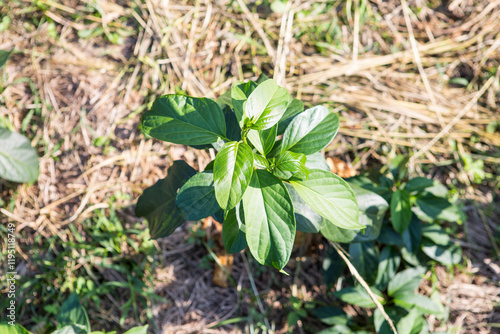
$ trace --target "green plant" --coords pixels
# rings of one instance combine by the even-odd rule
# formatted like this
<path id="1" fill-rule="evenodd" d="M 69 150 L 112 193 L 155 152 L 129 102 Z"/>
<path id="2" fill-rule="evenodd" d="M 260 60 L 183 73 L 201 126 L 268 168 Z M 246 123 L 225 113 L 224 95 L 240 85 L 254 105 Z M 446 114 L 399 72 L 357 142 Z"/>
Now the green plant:
<path id="1" fill-rule="evenodd" d="M 38 156 L 36 151 L 31 145 L 28 139 L 23 135 L 13 132 L 8 129 L 3 127 L 5 125 L 0 123 L 0 178 L 3 178 L 7 180 L 21 183 L 28 182 L 33 182 L 38 179 L 39 171 Z M 2 69 L 10 56 L 11 51 L 0 50 L 0 69 Z"/>
<path id="2" fill-rule="evenodd" d="M 287 91 L 273 80 L 262 77 L 257 82 L 251 81 L 238 84 L 216 101 L 206 98 L 198 98 L 182 95 L 167 95 L 156 99 L 151 109 L 142 116 L 142 129 L 145 134 L 164 141 L 192 146 L 201 149 L 213 147 L 218 151 L 216 158 L 200 174 L 183 161 L 175 161 L 169 169 L 167 177 L 146 190 L 137 202 L 136 215 L 148 219 L 151 238 L 161 238 L 169 235 L 186 220 L 198 220 L 213 214 L 223 225 L 223 241 L 228 253 L 238 252 L 247 247 L 258 262 L 282 270 L 289 260 L 296 230 L 314 233 L 320 232 L 329 239 L 334 232 L 357 235 L 360 229 L 368 229 L 372 222 L 364 213 L 359 216 L 357 196 L 378 196 L 355 186 L 354 190 L 340 177 L 330 172 L 320 151 L 330 143 L 338 131 L 339 119 L 324 106 L 317 106 L 304 111 L 302 102 L 292 98 Z"/>

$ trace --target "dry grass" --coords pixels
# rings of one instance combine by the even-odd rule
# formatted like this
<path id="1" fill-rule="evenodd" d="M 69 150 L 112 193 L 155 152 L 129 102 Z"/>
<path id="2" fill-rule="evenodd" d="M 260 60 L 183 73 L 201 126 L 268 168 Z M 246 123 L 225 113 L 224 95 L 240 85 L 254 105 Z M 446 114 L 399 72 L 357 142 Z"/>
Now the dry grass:
<path id="1" fill-rule="evenodd" d="M 16 129 L 21 129 L 26 116 L 33 116 L 25 131 L 39 150 L 41 174 L 37 184 L 19 187 L 16 191 L 1 183 L 2 198 L 12 198 L 14 211 L 2 210 L 1 221 L 18 221 L 18 231 L 26 234 L 59 235 L 65 241 L 65 228 L 92 216 L 94 211 L 109 206 L 108 197 L 117 191 L 131 195 L 131 200 L 119 200 L 114 204 L 131 221 L 136 221 L 130 210 L 142 190 L 164 176 L 169 162 L 182 157 L 198 169 L 210 161 L 208 154 L 147 139 L 137 130 L 140 114 L 155 96 L 182 91 L 194 96 L 217 97 L 237 81 L 256 77 L 262 72 L 272 76 L 307 104 L 328 104 L 341 114 L 341 134 L 327 149 L 328 154 L 342 157 L 354 168 L 360 170 L 375 162 L 384 163 L 389 150 L 412 154 L 411 170 L 418 173 L 425 171 L 451 184 L 465 184 L 463 199 L 475 200 L 479 207 L 470 207 L 463 243 L 469 246 L 472 266 L 498 268 L 498 262 L 491 260 L 491 236 L 499 225 L 499 216 L 482 217 L 482 206 L 499 200 L 493 183 L 475 187 L 459 160 L 466 153 L 485 162 L 485 171 L 498 176 L 500 132 L 487 132 L 487 124 L 499 120 L 500 48 L 500 1 L 453 0 L 443 4 L 436 1 L 363 1 L 367 11 L 347 10 L 355 2 L 290 0 L 283 14 L 274 14 L 268 7 L 242 1 L 121 1 L 114 3 L 103 1 L 39 1 L 43 9 L 25 0 L 9 1 L 0 11 L 14 18 L 8 30 L 0 33 L 0 49 L 17 49 L 5 70 L 11 84 L 3 93 L 0 115 L 9 119 Z M 208 273 L 187 264 L 198 263 L 203 252 L 184 246 L 185 232 L 157 242 L 163 259 L 156 273 L 156 291 L 169 302 L 154 308 L 155 321 L 166 333 L 225 332 L 220 329 L 206 330 L 206 326 L 230 315 L 236 306 L 246 304 L 233 289 L 214 288 Z M 500 292 L 497 272 L 482 268 L 474 279 L 469 276 L 445 287 L 452 313 L 449 325 L 463 327 L 463 332 L 488 333 L 486 321 L 498 321 L 498 313 L 488 320 Z M 102 35 L 84 40 L 77 34 L 100 27 L 108 34 L 123 34 L 124 44 L 114 46 Z M 237 257 L 233 276 L 238 286 L 249 284 L 242 260 Z M 306 294 L 317 293 L 318 276 L 299 280 Z M 20 243 L 19 253 L 28 263 L 32 237 Z M 263 293 L 285 295 L 266 286 L 264 275 L 256 288 Z M 466 78 L 467 87 L 447 84 L 451 78 Z M 47 18 L 56 23 L 57 35 L 51 35 Z M 492 303 L 474 303 L 491 297 Z M 96 139 L 107 141 L 106 145 L 96 145 Z M 21 78 L 30 78 L 31 82 L 15 82 Z"/>

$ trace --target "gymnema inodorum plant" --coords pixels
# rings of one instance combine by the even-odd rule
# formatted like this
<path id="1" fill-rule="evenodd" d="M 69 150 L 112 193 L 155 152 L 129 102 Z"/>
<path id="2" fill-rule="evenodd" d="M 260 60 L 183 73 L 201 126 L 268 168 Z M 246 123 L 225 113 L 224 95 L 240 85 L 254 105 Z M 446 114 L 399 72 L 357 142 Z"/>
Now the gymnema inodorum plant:
<path id="1" fill-rule="evenodd" d="M 192 146 L 197 149 L 213 148 L 218 151 L 214 161 L 210 162 L 203 172 L 198 173 L 183 161 L 175 161 L 168 170 L 167 177 L 146 190 L 137 202 L 136 215 L 147 218 L 152 239 L 169 235 L 186 220 L 194 221 L 210 216 L 223 223 L 223 242 L 228 253 L 236 253 L 248 247 L 250 252 L 259 263 L 282 270 L 289 260 L 297 231 L 314 233 L 321 232 L 327 238 L 340 230 L 355 234 L 366 227 L 367 216 L 359 213 L 357 195 L 366 196 L 365 189 L 358 194 L 340 177 L 330 172 L 320 151 L 330 143 L 337 133 L 339 126 L 339 117 L 324 106 L 316 106 L 304 111 L 303 103 L 291 97 L 285 88 L 281 87 L 272 79 L 260 78 L 257 82 L 251 81 L 238 84 L 216 101 L 208 98 L 199 98 L 176 94 L 159 97 L 142 117 L 142 131 L 148 135 L 167 142 Z"/>

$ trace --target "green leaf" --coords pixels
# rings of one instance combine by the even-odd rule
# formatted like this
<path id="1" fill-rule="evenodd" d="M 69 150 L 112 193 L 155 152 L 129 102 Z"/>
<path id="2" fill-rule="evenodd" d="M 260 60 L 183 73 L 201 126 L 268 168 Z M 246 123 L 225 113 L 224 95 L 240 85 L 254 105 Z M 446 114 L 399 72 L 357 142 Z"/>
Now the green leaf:
<path id="1" fill-rule="evenodd" d="M 438 245 L 447 246 L 450 242 L 450 238 L 446 232 L 438 225 L 434 224 L 427 224 L 422 226 L 422 233 L 423 237 L 429 240 Z"/>
<path id="2" fill-rule="evenodd" d="M 403 190 L 396 190 L 393 194 L 391 200 L 390 206 L 391 214 L 391 218 L 392 224 L 395 230 L 400 234 L 409 226 L 412 215 L 410 200 L 410 198 L 407 192 Z"/>
<path id="3" fill-rule="evenodd" d="M 175 204 L 176 197 L 178 189 L 191 177 L 197 172 L 183 160 L 176 160 L 170 167 L 167 172 L 167 177 L 158 181 L 152 186 L 146 189 L 142 195 L 138 199 L 135 211 L 136 216 L 147 218 L 151 238 L 155 239 L 165 237 L 173 233 L 177 227 L 183 224 L 185 220 L 180 211 Z"/>
<path id="4" fill-rule="evenodd" d="M 324 280 L 327 286 L 332 286 L 337 283 L 338 279 L 341 277 L 346 266 L 346 264 L 333 247 L 328 247 L 327 251 L 323 258 L 322 267 Z"/>
<path id="5" fill-rule="evenodd" d="M 269 77 L 263 73 L 261 73 L 257 79 L 256 82 L 258 84 L 260 84 L 269 79 Z"/>
<path id="6" fill-rule="evenodd" d="M 2 69 L 4 67 L 12 52 L 13 51 L 0 50 L 0 69 Z"/>
<path id="7" fill-rule="evenodd" d="M 243 203 L 244 215 L 246 226 L 246 237 L 248 246 L 251 253 L 258 262 L 281 270 L 288 263 L 291 253 L 295 237 L 296 225 L 293 206 L 289 195 L 282 181 L 265 170 L 255 170 L 248 188 L 243 197 Z"/>
<path id="8" fill-rule="evenodd" d="M 375 328 L 376 333 L 381 334 L 393 334 L 391 328 L 378 308 L 373 312 L 373 320 Z M 387 314 L 393 322 L 393 323 L 397 323 L 403 316 L 407 314 L 407 311 L 399 307 L 395 306 L 392 306 L 384 308 Z"/>
<path id="9" fill-rule="evenodd" d="M 427 314 L 440 314 L 442 310 L 440 305 L 436 304 L 433 300 L 425 296 L 409 292 L 405 292 L 403 293 L 399 293 L 394 296 L 394 302 L 395 304 L 407 309 L 414 307 Z"/>
<path id="10" fill-rule="evenodd" d="M 265 157 L 272 149 L 276 139 L 277 133 L 276 134 L 277 127 L 276 125 L 268 129 L 260 131 L 254 130 L 250 130 L 247 135 L 248 139 L 257 150 Z"/>
<path id="11" fill-rule="evenodd" d="M 375 308 L 376 306 L 375 302 L 373 301 L 368 293 L 362 286 L 358 285 L 359 286 L 345 288 L 334 293 L 334 295 L 340 298 L 344 302 L 362 307 L 371 308 Z M 371 291 L 376 295 L 379 302 L 384 303 L 384 300 L 381 292 L 374 288 L 370 287 Z"/>
<path id="12" fill-rule="evenodd" d="M 220 209 L 215 196 L 214 179 L 212 171 L 208 171 L 199 173 L 190 178 L 181 188 L 177 194 L 176 199 L 176 204 L 185 219 L 193 221 L 208 217 Z"/>
<path id="13" fill-rule="evenodd" d="M 405 186 L 405 190 L 409 193 L 414 192 L 419 192 L 424 190 L 429 187 L 433 186 L 434 182 L 432 179 L 430 179 L 423 177 L 415 177 L 417 178 L 410 179 Z"/>
<path id="14" fill-rule="evenodd" d="M 419 309 L 415 308 L 412 308 L 409 313 L 400 320 L 397 324 L 397 328 L 398 334 L 411 334 L 413 329 L 419 325 L 419 321 L 418 320 L 423 317 L 422 313 Z"/>
<path id="15" fill-rule="evenodd" d="M 7 322 L 3 322 L 1 323 L 0 324 L 0 333 L 5 334 L 31 334 L 26 329 L 17 323 L 14 324 L 16 325 L 11 325 Z M 7 314 L 6 318 L 9 319 Z"/>
<path id="16" fill-rule="evenodd" d="M 425 254 L 432 259 L 437 261 L 445 265 L 453 265 L 459 263 L 462 259 L 462 252 L 461 248 L 457 245 L 451 242 L 447 245 L 444 246 L 435 244 L 435 243 L 424 239 L 423 242 L 422 249 Z"/>
<path id="17" fill-rule="evenodd" d="M 402 233 L 403 244 L 407 250 L 411 253 L 415 254 L 420 248 L 421 244 L 422 232 L 421 223 L 418 218 L 413 214 L 408 228 L 404 230 L 403 235 Z"/>
<path id="18" fill-rule="evenodd" d="M 377 248 L 373 242 L 363 242 L 361 243 L 351 243 L 349 246 L 349 253 L 351 262 L 360 274 L 365 280 L 370 285 L 374 283 L 377 276 L 377 271 L 379 259 L 378 252 Z"/>
<path id="19" fill-rule="evenodd" d="M 258 85 L 248 98 L 245 108 L 245 114 L 251 123 L 251 129 L 260 130 L 265 130 L 275 125 L 280 120 L 286 109 L 291 99 L 291 97 L 285 88 L 278 86 L 274 80 L 270 79 Z"/>
<path id="20" fill-rule="evenodd" d="M 388 296 L 394 296 L 398 294 L 409 292 L 409 293 L 413 293 L 418 287 L 426 271 L 426 269 L 422 267 L 412 268 L 406 269 L 400 272 L 389 282 L 388 287 Z"/>
<path id="21" fill-rule="evenodd" d="M 294 118 L 299 114 L 304 111 L 304 105 L 301 100 L 296 99 L 292 99 L 290 103 L 287 107 L 285 112 L 281 118 L 278 124 L 278 132 L 277 130 L 278 135 L 282 135 L 287 127 Z"/>
<path id="22" fill-rule="evenodd" d="M 418 217 L 424 221 L 428 222 L 432 222 L 437 219 L 440 220 L 445 220 L 451 222 L 455 222 L 460 220 L 461 218 L 458 208 L 454 205 L 450 203 L 447 199 L 442 197 L 438 197 L 434 195 L 429 193 L 425 193 L 424 195 L 417 197 L 416 203 L 418 207 L 414 207 L 413 210 Z"/>
<path id="23" fill-rule="evenodd" d="M 226 127 L 226 137 L 231 141 L 240 141 L 241 139 L 241 128 L 239 124 L 235 113 L 231 108 L 226 106 L 222 109 L 224 115 Z"/>
<path id="24" fill-rule="evenodd" d="M 147 332 L 149 325 L 145 325 L 145 326 L 136 327 L 132 328 L 123 334 L 147 334 Z"/>
<path id="25" fill-rule="evenodd" d="M 381 290 L 385 290 L 388 284 L 396 274 L 400 264 L 401 259 L 396 249 L 390 246 L 386 246 L 381 251 L 378 265 L 377 276 L 375 282 L 376 287 Z"/>
<path id="26" fill-rule="evenodd" d="M 406 166 L 409 160 L 409 156 L 403 155 L 398 155 L 390 161 L 390 163 L 389 167 L 394 180 L 396 181 L 400 181 L 401 180 L 406 176 L 407 172 L 407 166 Z"/>
<path id="27" fill-rule="evenodd" d="M 86 332 L 90 332 L 90 325 L 88 317 L 86 312 L 82 306 L 80 302 L 79 298 L 76 292 L 72 292 L 68 299 L 64 302 L 58 315 L 58 321 L 57 328 L 60 329 L 66 326 L 71 325 L 80 325 L 85 328 Z"/>
<path id="28" fill-rule="evenodd" d="M 395 232 L 393 228 L 388 226 L 385 226 L 381 228 L 380 233 L 376 241 L 383 244 L 396 246 L 399 247 L 403 246 L 404 244 L 402 237 L 396 232 Z"/>
<path id="29" fill-rule="evenodd" d="M 383 220 L 386 212 L 389 206 L 383 198 L 375 193 L 352 184 L 350 185 L 356 196 L 356 199 L 359 205 L 359 217 L 358 222 L 367 227 L 362 231 L 358 231 L 340 228 L 330 223 L 325 223 L 322 233 L 328 239 L 337 242 L 345 243 L 358 242 L 363 242 L 375 240 L 379 236 Z"/>
<path id="30" fill-rule="evenodd" d="M 246 143 L 240 142 L 227 142 L 218 153 L 215 159 L 214 166 L 214 177 L 215 195 L 220 207 L 227 211 L 235 207 L 242 197 L 249 184 L 252 177 L 253 167 L 253 156 L 252 149 Z"/>
<path id="31" fill-rule="evenodd" d="M 225 94 L 220 95 L 218 99 L 216 101 L 220 108 L 223 109 L 224 109 L 225 106 L 229 106 L 232 110 L 233 106 L 233 104 L 231 94 L 231 90 L 229 90 L 224 93 Z"/>
<path id="32" fill-rule="evenodd" d="M 320 307 L 314 309 L 312 313 L 316 317 L 324 323 L 331 326 L 334 325 L 348 325 L 348 315 L 342 311 L 342 309 L 335 307 L 328 306 L 324 306 Z"/>
<path id="33" fill-rule="evenodd" d="M 317 152 L 306 156 L 307 160 L 305 166 L 309 169 L 318 169 L 328 171 L 330 171 L 330 168 L 326 162 L 326 160 L 321 152 Z"/>
<path id="34" fill-rule="evenodd" d="M 293 204 L 295 215 L 296 223 L 296 227 L 298 231 L 309 233 L 318 233 L 324 221 L 322 216 L 317 213 L 306 203 L 289 183 L 284 183 L 288 191 Z"/>
<path id="35" fill-rule="evenodd" d="M 284 180 L 290 179 L 293 175 L 301 174 L 306 177 L 310 174 L 309 169 L 305 165 L 307 159 L 305 155 L 300 153 L 296 153 L 288 151 L 285 151 L 278 156 L 275 163 L 274 170 L 273 174 Z"/>
<path id="36" fill-rule="evenodd" d="M 37 152 L 31 145 L 28 139 L 19 133 L 16 133 L 4 128 L 0 128 L 0 178 L 20 183 L 29 182 L 33 182 L 38 179 L 39 171 L 39 165 Z"/>
<path id="37" fill-rule="evenodd" d="M 242 209 L 241 203 L 234 208 L 228 211 L 226 218 L 224 220 L 222 229 L 223 241 L 226 251 L 226 252 L 230 254 L 239 252 L 247 247 L 246 236 L 244 231 L 242 230 L 243 226 L 243 214 L 240 212 Z"/>
<path id="38" fill-rule="evenodd" d="M 223 112 L 216 102 L 207 98 L 198 98 L 182 95 L 166 95 L 156 99 L 153 104 L 152 108 L 143 115 L 142 120 L 142 130 L 147 134 L 157 139 L 173 143 L 187 145 L 199 145 L 210 144 L 218 141 L 226 136 L 226 124 Z"/>
<path id="39" fill-rule="evenodd" d="M 240 83 L 232 87 L 231 92 L 231 97 L 232 103 L 237 120 L 241 127 L 243 126 L 244 114 L 244 107 L 250 94 L 257 88 L 258 84 L 252 81 L 249 81 L 245 83 Z"/>
<path id="40" fill-rule="evenodd" d="M 268 160 L 257 153 L 255 153 L 253 154 L 254 162 L 254 167 L 256 168 L 263 169 L 267 169 L 270 167 L 269 164 Z"/>
<path id="41" fill-rule="evenodd" d="M 339 120 L 337 115 L 329 111 L 328 107 L 320 106 L 316 106 L 305 111 L 294 118 L 286 129 L 283 135 L 283 139 L 281 145 L 281 152 L 288 151 L 309 155 L 319 151 L 324 148 L 332 141 L 338 130 L 339 126 Z"/>
<path id="42" fill-rule="evenodd" d="M 74 324 L 72 325 L 68 325 L 61 328 L 51 333 L 54 334 L 87 334 L 88 332 L 84 326 Z"/>
<path id="43" fill-rule="evenodd" d="M 294 187 L 297 192 L 308 205 L 327 220 L 340 227 L 350 229 L 358 229 L 366 227 L 358 223 L 358 206 L 355 195 L 349 185 L 340 177 L 332 173 L 316 169 L 312 171 L 306 180 L 295 179 L 290 180 L 290 184 Z"/>

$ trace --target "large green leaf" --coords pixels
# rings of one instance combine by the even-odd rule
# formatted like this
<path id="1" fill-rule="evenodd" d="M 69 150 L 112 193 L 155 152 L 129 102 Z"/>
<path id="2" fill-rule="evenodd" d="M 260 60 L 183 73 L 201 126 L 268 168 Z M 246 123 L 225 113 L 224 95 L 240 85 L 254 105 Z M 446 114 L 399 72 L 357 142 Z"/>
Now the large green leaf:
<path id="1" fill-rule="evenodd" d="M 214 176 L 215 196 L 221 208 L 228 210 L 233 209 L 241 199 L 251 179 L 253 170 L 253 155 L 252 150 L 248 144 L 241 142 L 227 142 L 216 156 L 214 164 Z"/>
<path id="2" fill-rule="evenodd" d="M 74 324 L 72 325 L 68 325 L 58 329 L 55 331 L 51 333 L 53 334 L 85 334 L 89 333 L 84 326 L 78 325 L 79 324 Z"/>
<path id="3" fill-rule="evenodd" d="M 37 152 L 31 145 L 28 139 L 19 133 L 16 133 L 4 128 L 0 128 L 0 178 L 16 182 L 33 182 L 38 179 L 39 171 L 39 165 Z"/>
<path id="4" fill-rule="evenodd" d="M 245 115 L 250 120 L 252 129 L 259 130 L 265 130 L 275 125 L 282 117 L 291 99 L 291 97 L 285 88 L 278 86 L 274 80 L 270 79 L 260 84 L 249 96 L 245 106 Z"/>
<path id="5" fill-rule="evenodd" d="M 396 274 L 398 268 L 400 264 L 401 259 L 396 249 L 390 246 L 386 246 L 381 251 L 378 265 L 377 276 L 375 282 L 376 287 L 381 290 L 385 290 L 388 284 Z"/>
<path id="6" fill-rule="evenodd" d="M 350 259 L 352 263 L 359 273 L 365 280 L 370 285 L 374 283 L 377 276 L 377 272 L 378 264 L 379 260 L 378 249 L 373 242 L 364 242 L 360 243 L 351 243 L 349 246 L 349 251 Z"/>
<path id="7" fill-rule="evenodd" d="M 421 244 L 422 233 L 421 224 L 420 220 L 413 214 L 408 228 L 404 230 L 402 236 L 403 244 L 408 252 L 415 254 L 420 248 Z"/>
<path id="8" fill-rule="evenodd" d="M 423 252 L 432 259 L 437 261 L 445 265 L 452 265 L 456 264 L 460 262 L 462 258 L 462 252 L 461 248 L 457 245 L 451 242 L 446 245 L 438 245 L 431 241 L 424 239 L 422 247 Z"/>
<path id="9" fill-rule="evenodd" d="M 368 293 L 362 286 L 358 285 L 359 286 L 345 288 L 334 293 L 334 295 L 338 297 L 343 301 L 350 304 L 356 305 L 362 307 L 373 308 L 377 306 Z M 370 287 L 370 289 L 374 294 L 377 298 L 379 302 L 384 303 L 384 300 L 381 292 L 376 289 L 377 288 Z"/>
<path id="10" fill-rule="evenodd" d="M 438 225 L 436 224 L 427 224 L 422 226 L 422 236 L 427 239 L 438 245 L 446 246 L 450 243 L 450 239 L 449 235 Z"/>
<path id="11" fill-rule="evenodd" d="M 85 310 L 82 306 L 80 302 L 79 298 L 76 292 L 72 292 L 68 299 L 64 302 L 58 315 L 58 322 L 57 326 L 59 330 L 60 329 L 66 326 L 71 325 L 80 325 L 84 327 L 88 333 L 90 330 L 90 325 L 89 320 L 87 314 Z"/>
<path id="12" fill-rule="evenodd" d="M 26 329 L 17 323 L 16 322 L 13 326 L 7 322 L 1 322 L 0 325 L 0 333 L 5 334 L 31 334 Z M 9 320 L 8 316 L 7 314 L 6 319 Z"/>
<path id="13" fill-rule="evenodd" d="M 328 165 L 325 158 L 321 152 L 317 152 L 306 156 L 307 160 L 305 166 L 309 169 L 319 169 L 327 171 L 330 171 L 330 167 Z"/>
<path id="14" fill-rule="evenodd" d="M 331 326 L 334 325 L 347 325 L 349 321 L 349 316 L 345 313 L 340 308 L 328 306 L 322 306 L 316 308 L 312 310 L 313 315 L 319 319 L 324 323 Z"/>
<path id="15" fill-rule="evenodd" d="M 419 320 L 423 317 L 422 313 L 419 309 L 415 308 L 413 308 L 407 315 L 402 318 L 401 319 L 397 324 L 397 328 L 398 334 L 409 334 L 416 333 L 414 334 L 420 333 L 420 331 L 414 332 L 413 329 L 419 326 Z"/>
<path id="16" fill-rule="evenodd" d="M 341 228 L 329 223 L 325 223 L 322 233 L 327 239 L 337 242 L 345 243 L 358 242 L 363 242 L 375 240 L 379 236 L 383 220 L 386 212 L 389 206 L 385 200 L 380 196 L 368 190 L 362 188 L 351 183 L 350 185 L 356 196 L 357 203 L 359 204 L 359 217 L 358 222 L 367 227 L 362 231 Z"/>
<path id="17" fill-rule="evenodd" d="M 305 165 L 307 159 L 305 155 L 301 153 L 297 153 L 286 151 L 277 156 L 274 168 L 273 174 L 285 180 L 290 179 L 292 176 L 300 174 L 306 177 L 310 174 L 309 169 Z"/>
<path id="18" fill-rule="evenodd" d="M 248 139 L 257 150 L 264 156 L 265 156 L 271 151 L 276 140 L 277 132 L 276 134 L 277 126 L 278 125 L 274 125 L 274 126 L 268 129 L 260 131 L 254 130 L 249 130 L 248 135 L 247 134 Z"/>
<path id="19" fill-rule="evenodd" d="M 226 137 L 231 141 L 240 141 L 241 139 L 241 128 L 238 122 L 237 117 L 235 113 L 230 107 L 227 106 L 223 108 L 223 113 L 225 118 L 226 128 Z"/>
<path id="20" fill-rule="evenodd" d="M 222 231 L 223 238 L 223 242 L 227 253 L 236 253 L 246 248 L 247 247 L 246 236 L 243 230 L 245 227 L 243 221 L 242 206 L 240 202 L 236 207 L 228 211 L 226 218 L 224 219 Z"/>
<path id="21" fill-rule="evenodd" d="M 393 228 L 387 225 L 381 228 L 380 233 L 376 241 L 383 244 L 396 246 L 400 247 L 404 246 L 404 242 L 402 237 L 396 232 L 395 232 Z"/>
<path id="22" fill-rule="evenodd" d="M 251 253 L 259 263 L 274 267 L 280 270 L 286 265 L 290 257 L 295 237 L 296 227 L 293 205 L 287 190 L 281 180 L 265 170 L 255 170 L 253 174 L 251 182 L 243 198 L 243 205 L 246 228 L 246 235 L 247 243 Z"/>
<path id="23" fill-rule="evenodd" d="M 253 81 L 249 81 L 244 83 L 240 83 L 232 87 L 231 91 L 231 95 L 232 105 L 234 109 L 235 114 L 240 126 L 243 126 L 244 116 L 244 108 L 248 98 L 253 91 L 257 88 L 258 84 Z"/>
<path id="24" fill-rule="evenodd" d="M 146 326 L 141 326 L 132 328 L 123 334 L 147 334 L 147 332 L 149 325 L 144 325 Z"/>
<path id="25" fill-rule="evenodd" d="M 283 139 L 281 145 L 281 152 L 288 151 L 303 153 L 307 155 L 312 154 L 319 151 L 328 145 L 332 141 L 338 130 L 339 126 L 339 120 L 337 115 L 329 111 L 328 107 L 320 106 L 316 106 L 305 111 L 293 119 L 286 129 L 283 135 Z"/>
<path id="26" fill-rule="evenodd" d="M 290 180 L 290 183 L 306 203 L 314 210 L 326 219 L 339 227 L 350 229 L 360 229 L 366 227 L 358 222 L 358 206 L 355 195 L 349 185 L 340 177 L 330 172 L 316 169 L 312 170 L 308 178 L 304 180 L 296 179 Z"/>
<path id="27" fill-rule="evenodd" d="M 457 207 L 451 203 L 445 198 L 436 196 L 430 193 L 426 193 L 421 196 L 417 196 L 417 207 L 414 207 L 413 210 L 418 217 L 424 221 L 428 222 L 432 222 L 437 219 L 440 220 L 445 220 L 451 222 L 455 222 L 461 219 L 460 213 Z"/>
<path id="28" fill-rule="evenodd" d="M 418 192 L 422 191 L 427 188 L 433 186 L 434 182 L 432 179 L 430 179 L 423 177 L 417 177 L 410 179 L 405 186 L 405 190 L 410 193 L 413 192 Z"/>
<path id="29" fill-rule="evenodd" d="M 388 284 L 388 295 L 393 296 L 404 293 L 413 293 L 419 286 L 426 271 L 426 269 L 422 267 L 412 268 L 406 269 L 398 273 Z"/>
<path id="30" fill-rule="evenodd" d="M 421 295 L 409 292 L 405 292 L 403 293 L 399 293 L 394 296 L 394 302 L 395 304 L 407 309 L 414 307 L 427 314 L 440 314 L 442 311 L 441 306 L 436 303 L 428 297 Z"/>
<path id="31" fill-rule="evenodd" d="M 173 162 L 172 166 L 167 171 L 167 177 L 158 181 L 152 186 L 146 189 L 138 200 L 135 211 L 136 216 L 147 218 L 151 238 L 155 239 L 165 237 L 174 232 L 176 228 L 183 224 L 185 220 L 180 211 L 175 204 L 176 197 L 178 189 L 191 177 L 196 174 L 196 171 L 184 161 L 178 160 Z"/>
<path id="32" fill-rule="evenodd" d="M 180 189 L 176 197 L 176 204 L 183 216 L 187 220 L 198 220 L 207 217 L 211 215 L 220 209 L 215 196 L 214 179 L 212 171 L 204 171 L 206 172 L 199 173 L 190 178 Z"/>
<path id="33" fill-rule="evenodd" d="M 404 190 L 396 190 L 393 194 L 391 200 L 390 207 L 392 224 L 395 230 L 400 234 L 409 226 L 412 215 L 410 200 L 409 194 Z"/>
<path id="34" fill-rule="evenodd" d="M 373 311 L 373 321 L 375 328 L 375 332 L 379 334 L 394 334 L 391 328 L 378 308 Z M 396 323 L 403 317 L 407 314 L 406 310 L 400 307 L 396 306 L 391 306 L 383 308 L 391 320 Z"/>
<path id="35" fill-rule="evenodd" d="M 207 98 L 198 98 L 182 95 L 167 95 L 157 98 L 154 102 L 152 108 L 143 115 L 142 120 L 142 128 L 145 133 L 155 138 L 169 142 L 186 145 L 201 145 L 214 143 L 226 137 L 226 124 L 223 112 L 216 102 Z"/>
<path id="36" fill-rule="evenodd" d="M 6 63 L 10 56 L 12 52 L 13 51 L 0 50 L 0 69 L 2 69 Z"/>
<path id="37" fill-rule="evenodd" d="M 278 124 L 278 135 L 282 135 L 287 127 L 294 118 L 299 114 L 304 111 L 304 105 L 301 100 L 296 99 L 292 99 L 288 106 L 287 107 L 285 112 L 281 118 Z"/>
<path id="38" fill-rule="evenodd" d="M 296 227 L 298 231 L 309 233 L 317 233 L 319 232 L 324 220 L 322 216 L 317 213 L 306 203 L 289 183 L 285 183 L 285 187 L 286 186 L 293 204 L 295 215 L 296 223 Z"/>

